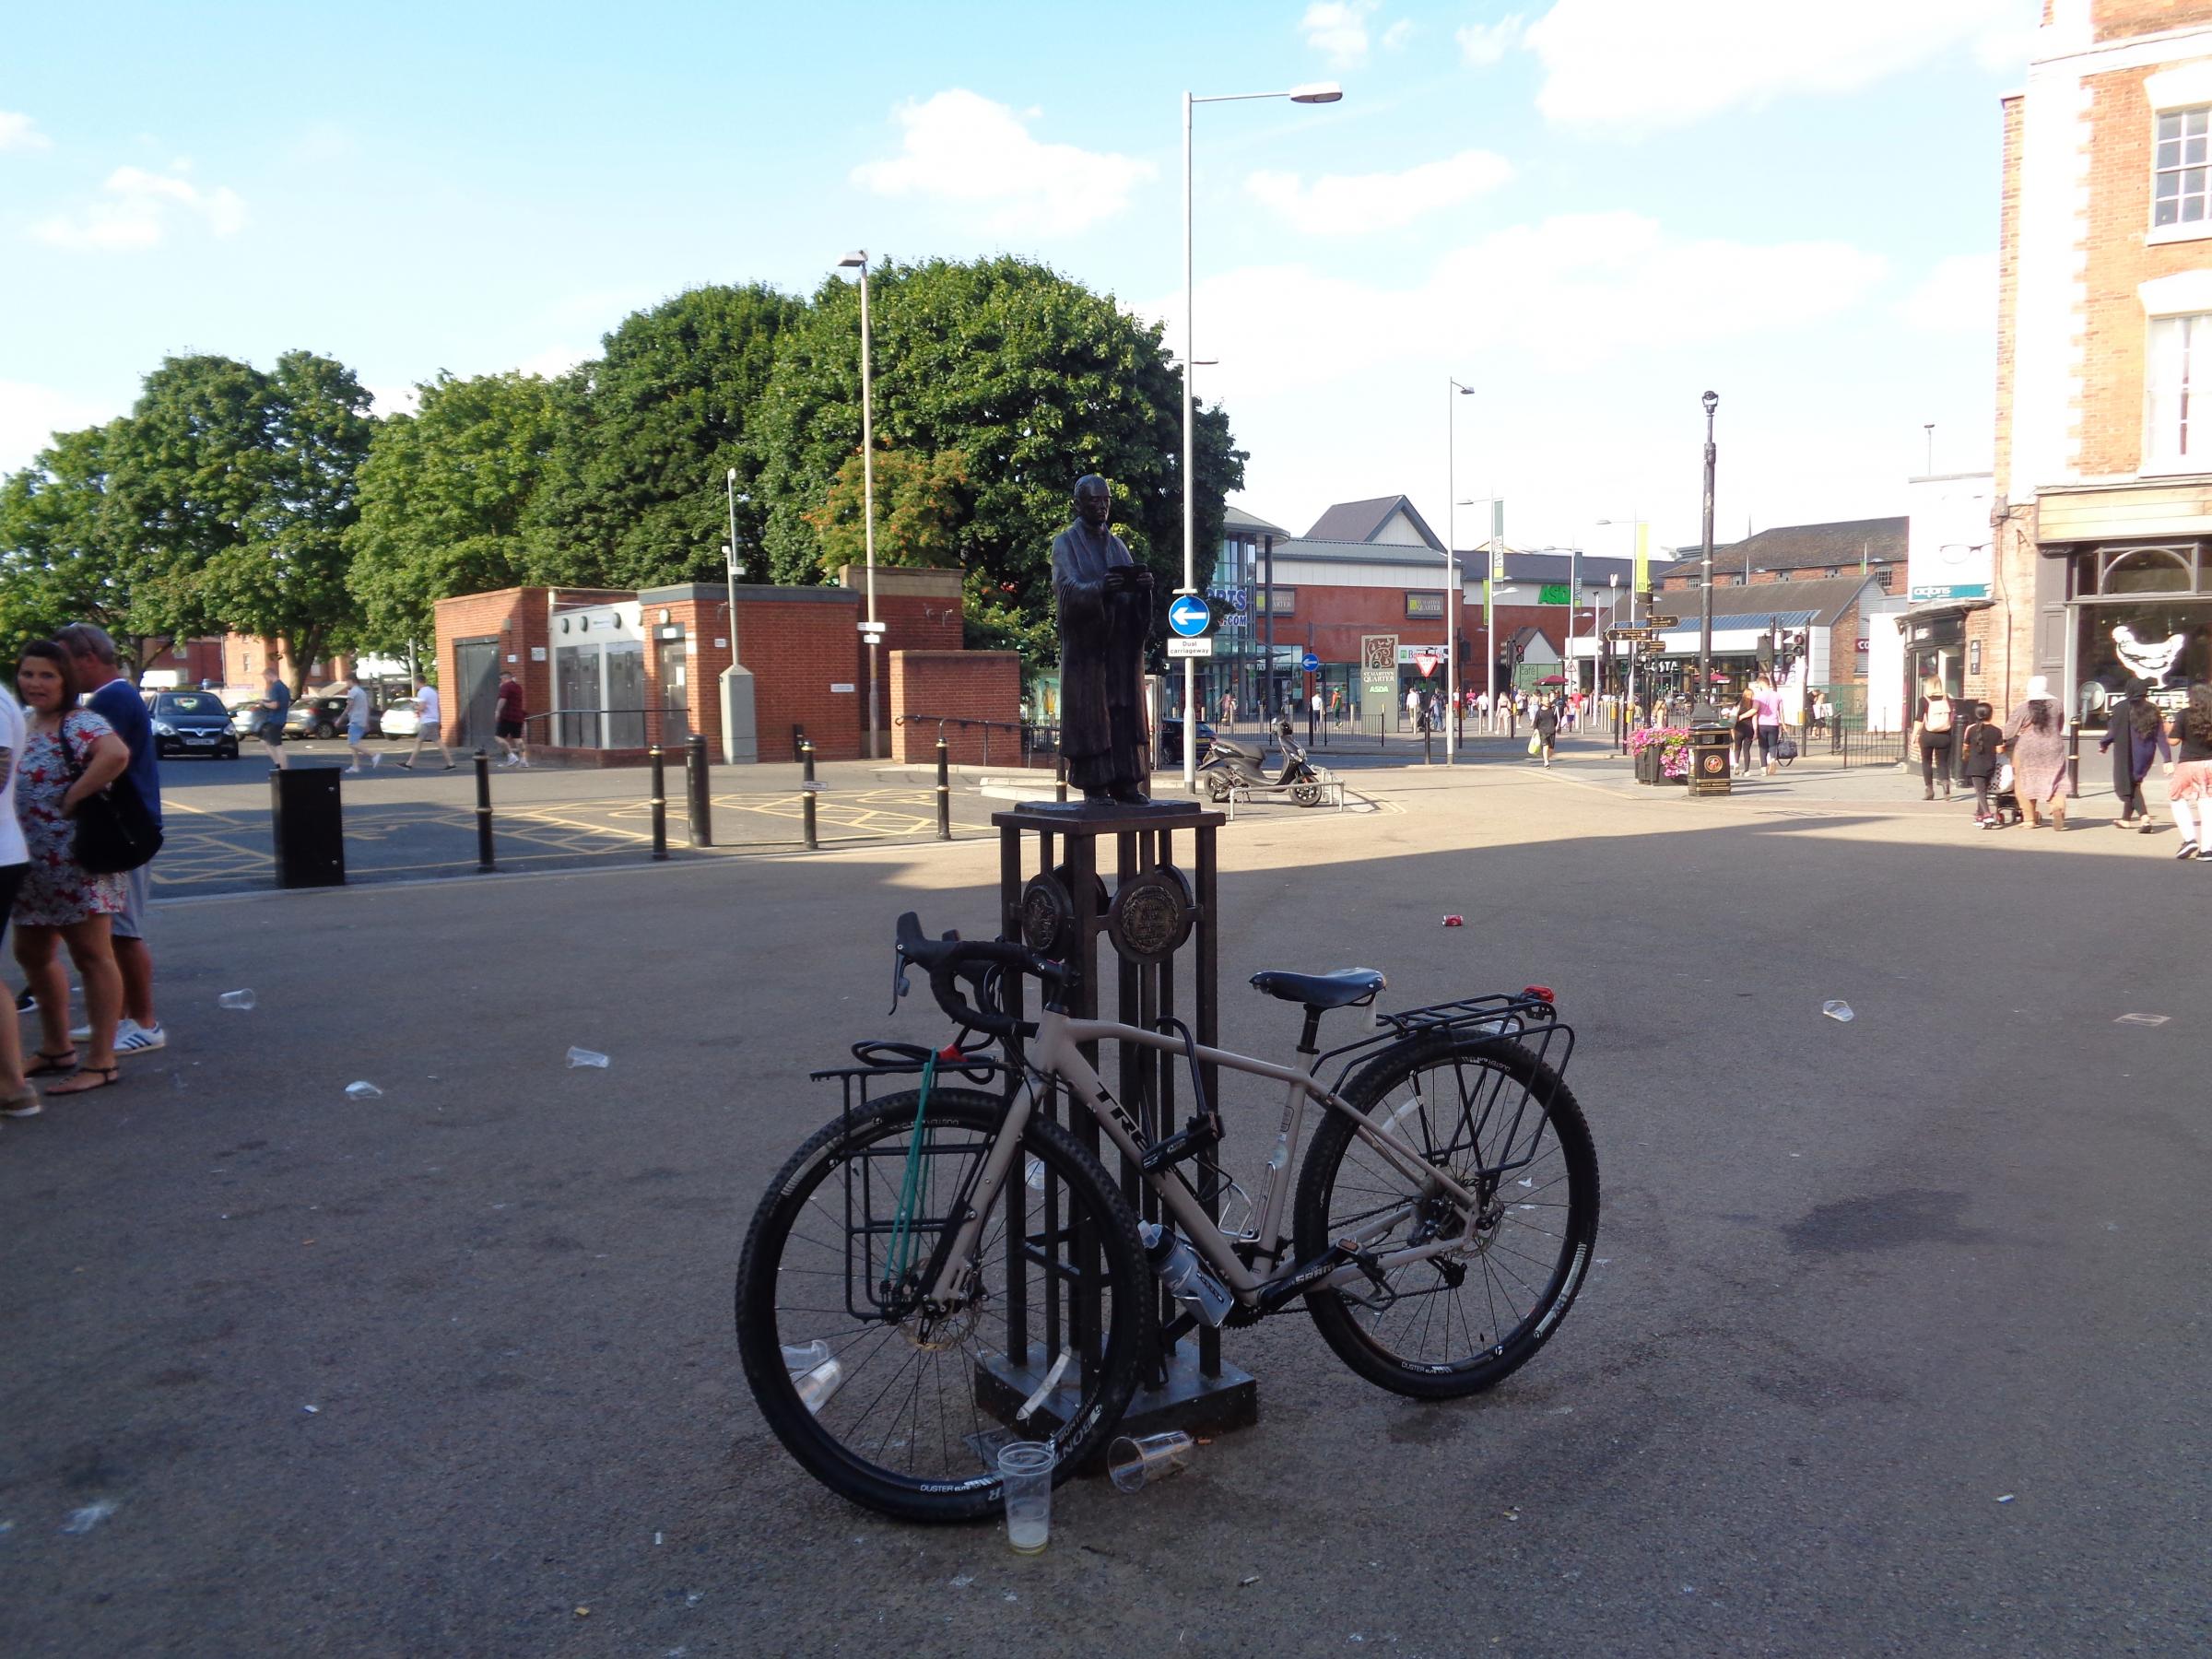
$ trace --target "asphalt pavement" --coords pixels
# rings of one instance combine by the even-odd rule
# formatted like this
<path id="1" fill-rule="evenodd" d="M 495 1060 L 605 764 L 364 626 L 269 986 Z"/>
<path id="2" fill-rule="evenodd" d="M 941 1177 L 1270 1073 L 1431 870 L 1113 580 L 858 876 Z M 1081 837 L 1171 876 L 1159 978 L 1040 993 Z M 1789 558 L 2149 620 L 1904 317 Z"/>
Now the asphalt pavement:
<path id="1" fill-rule="evenodd" d="M 170 1048 L 127 1063 L 125 1084 L 1 1126 L 0 1653 L 14 1655 L 1306 1653 L 1747 1654 L 2194 1653 L 2209 1645 L 2204 1193 L 2212 1186 L 2203 947 L 2212 872 L 2100 826 L 1984 835 L 1893 773 L 1846 801 L 1775 784 L 1714 802 L 1617 784 L 1618 762 L 1573 750 L 1553 772 L 1498 763 L 1365 774 L 1385 814 L 1253 814 L 1222 831 L 1224 1040 L 1256 1053 L 1287 1053 L 1298 1016 L 1242 989 L 1256 968 L 1382 967 L 1394 1004 L 1548 983 L 1581 1038 L 1569 1076 L 1595 1133 L 1606 1193 L 1594 1269 L 1581 1300 L 1538 1359 L 1480 1400 L 1418 1406 L 1359 1382 L 1296 1314 L 1228 1335 L 1227 1357 L 1260 1377 L 1261 1424 L 1205 1445 L 1189 1473 L 1134 1497 L 1090 1480 L 1060 1488 L 1048 1552 L 1017 1559 L 997 1528 L 908 1528 L 851 1508 L 801 1474 L 760 1424 L 733 1355 L 729 1288 L 744 1227 L 771 1170 L 836 1104 L 805 1076 L 861 1035 L 938 1036 L 926 1004 L 885 1016 L 891 919 L 987 930 L 997 855 L 989 838 L 885 842 L 806 857 L 705 859 L 163 903 L 155 941 Z M 1280 1100 L 1230 1095 L 1230 1166 L 1256 1170 Z M 570 1068 L 571 1043 L 607 1053 L 607 1070 Z"/>

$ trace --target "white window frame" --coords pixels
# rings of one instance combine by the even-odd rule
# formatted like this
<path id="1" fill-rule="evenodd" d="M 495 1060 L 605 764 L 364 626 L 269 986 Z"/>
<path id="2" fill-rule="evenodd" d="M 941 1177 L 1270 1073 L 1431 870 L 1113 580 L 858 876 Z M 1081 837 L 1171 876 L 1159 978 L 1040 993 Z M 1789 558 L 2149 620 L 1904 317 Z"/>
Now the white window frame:
<path id="1" fill-rule="evenodd" d="M 2206 172 L 2212 175 L 2212 60 L 2202 60 L 2172 67 L 2148 76 L 2144 84 L 2150 112 L 2150 158 L 2152 162 L 2147 215 L 2147 243 L 2154 244 L 2212 239 L 2212 176 L 2207 177 L 2206 217 L 2165 225 L 2155 223 L 2158 210 L 2158 181 L 2162 171 L 2159 166 L 2159 126 L 2163 117 L 2206 112 Z"/>
<path id="2" fill-rule="evenodd" d="M 2144 434 L 2141 474 L 2198 474 L 2212 472 L 2212 310 L 2149 316 L 2146 328 Z"/>

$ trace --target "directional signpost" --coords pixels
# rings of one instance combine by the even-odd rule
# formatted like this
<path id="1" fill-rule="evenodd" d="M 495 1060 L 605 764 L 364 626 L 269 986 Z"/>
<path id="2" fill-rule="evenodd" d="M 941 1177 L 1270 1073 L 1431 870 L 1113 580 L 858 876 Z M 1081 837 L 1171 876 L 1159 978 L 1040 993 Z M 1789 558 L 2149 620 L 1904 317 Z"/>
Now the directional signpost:
<path id="1" fill-rule="evenodd" d="M 1212 657 L 1214 641 L 1207 634 L 1212 619 L 1212 609 L 1196 594 L 1184 594 L 1177 596 L 1168 608 L 1168 619 L 1172 637 L 1168 641 L 1168 654 L 1170 658 Z"/>
<path id="2" fill-rule="evenodd" d="M 1315 653 L 1309 652 L 1302 657 L 1300 666 L 1305 673 L 1318 672 L 1322 665 L 1319 658 Z"/>

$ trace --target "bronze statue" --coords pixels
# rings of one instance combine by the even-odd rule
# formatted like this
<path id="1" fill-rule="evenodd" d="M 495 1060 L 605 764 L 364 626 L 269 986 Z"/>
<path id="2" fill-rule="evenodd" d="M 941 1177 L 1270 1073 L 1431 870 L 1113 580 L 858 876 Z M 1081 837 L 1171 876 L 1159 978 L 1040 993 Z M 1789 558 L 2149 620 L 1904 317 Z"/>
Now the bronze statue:
<path id="1" fill-rule="evenodd" d="M 1144 805 L 1149 770 L 1143 693 L 1143 656 L 1152 608 L 1153 573 L 1134 560 L 1124 542 L 1109 529 L 1110 493 L 1104 478 L 1088 474 L 1074 488 L 1077 520 L 1053 545 L 1053 581 L 1061 642 L 1061 747 L 1071 781 L 1081 788 L 1086 801 Z"/>

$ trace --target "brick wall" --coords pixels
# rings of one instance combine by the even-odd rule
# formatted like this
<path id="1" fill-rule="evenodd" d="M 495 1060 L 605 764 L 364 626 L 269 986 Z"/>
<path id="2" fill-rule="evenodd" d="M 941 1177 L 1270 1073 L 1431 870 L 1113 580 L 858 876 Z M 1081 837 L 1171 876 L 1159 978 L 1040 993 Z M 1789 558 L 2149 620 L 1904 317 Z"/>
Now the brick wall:
<path id="1" fill-rule="evenodd" d="M 854 659 L 861 602 L 840 589 L 740 587 L 737 606 L 740 661 L 755 677 L 755 716 L 759 757 L 763 761 L 790 760 L 793 724 L 803 724 L 821 759 L 860 758 L 865 718 L 864 677 Z M 852 691 L 833 691 L 835 685 L 852 686 Z"/>
<path id="2" fill-rule="evenodd" d="M 877 650 L 879 665 L 890 651 L 959 652 L 964 638 L 963 571 L 877 566 L 875 578 L 875 618 L 885 624 L 884 639 Z M 863 688 L 862 721 L 865 720 L 865 698 L 868 682 L 866 645 L 855 624 L 850 644 L 853 673 L 848 677 Z M 867 577 L 865 567 L 844 566 L 839 571 L 839 585 L 857 596 L 861 606 L 854 621 L 865 616 Z M 888 667 L 879 667 L 877 695 L 879 733 L 889 729 Z"/>
<path id="3" fill-rule="evenodd" d="M 898 724 L 899 717 L 910 714 L 950 721 L 960 718 L 1013 724 L 1018 723 L 1022 669 L 1018 653 L 1007 652 L 904 651 L 888 652 L 886 676 L 891 716 L 891 757 L 901 763 L 934 760 L 938 729 L 935 723 Z M 984 730 L 947 724 L 944 732 L 952 763 L 979 766 L 986 762 Z M 1018 733 L 1009 729 L 990 732 L 989 762 L 1000 766 L 1019 765 Z"/>
<path id="4" fill-rule="evenodd" d="M 490 731 L 465 731 L 468 688 L 460 683 L 457 641 L 489 637 L 497 640 L 500 668 L 516 675 L 524 688 L 527 712 L 543 716 L 552 705 L 547 590 L 542 587 L 524 587 L 453 597 L 436 602 L 434 608 L 441 710 L 448 741 L 492 749 L 495 736 Z M 548 722 L 535 718 L 526 724 L 527 740 L 535 745 L 546 741 Z M 533 651 L 543 653 L 546 660 L 533 660 Z"/>
<path id="5" fill-rule="evenodd" d="M 2090 11 L 2094 38 L 2100 41 L 2149 34 L 2212 20 L 2212 7 L 2203 0 L 2092 0 Z M 2043 20 L 2050 22 L 2052 6 L 2046 3 Z"/>

